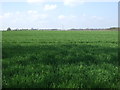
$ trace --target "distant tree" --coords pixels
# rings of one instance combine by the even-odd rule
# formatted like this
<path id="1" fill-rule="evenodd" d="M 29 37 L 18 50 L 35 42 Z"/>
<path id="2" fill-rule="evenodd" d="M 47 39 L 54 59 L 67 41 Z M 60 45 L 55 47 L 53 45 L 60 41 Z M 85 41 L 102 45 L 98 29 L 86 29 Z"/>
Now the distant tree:
<path id="1" fill-rule="evenodd" d="M 11 31 L 11 30 L 10 26 L 8 29 L 7 27 L 7 31 Z"/>
<path id="2" fill-rule="evenodd" d="M 34 30 L 32 27 L 31 30 Z"/>

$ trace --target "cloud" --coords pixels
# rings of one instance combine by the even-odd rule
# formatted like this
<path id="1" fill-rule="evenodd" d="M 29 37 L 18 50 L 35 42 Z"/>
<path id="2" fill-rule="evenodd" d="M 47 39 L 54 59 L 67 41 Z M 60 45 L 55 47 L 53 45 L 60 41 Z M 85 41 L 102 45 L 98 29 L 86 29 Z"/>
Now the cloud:
<path id="1" fill-rule="evenodd" d="M 14 15 L 13 14 L 13 13 L 8 12 L 6 13 L 5 13 L 1 15 L 0 16 L 0 20 L 2 20 L 6 18 L 6 19 Z"/>
<path id="2" fill-rule="evenodd" d="M 64 19 L 69 20 L 73 20 L 77 18 L 77 16 L 73 15 L 65 15 L 67 16 L 63 15 L 59 15 L 58 18 L 58 19 L 63 20 Z"/>
<path id="3" fill-rule="evenodd" d="M 46 14 L 41 14 L 39 15 L 40 19 L 45 19 L 49 16 Z"/>
<path id="4" fill-rule="evenodd" d="M 64 5 L 70 6 L 74 6 L 78 4 L 82 4 L 86 1 L 84 0 L 63 0 Z"/>
<path id="5" fill-rule="evenodd" d="M 71 2 L 76 1 L 82 2 L 80 1 L 89 2 L 119 2 L 119 0 L 4 0 L 0 0 L 0 2 L 25 2 L 32 3 L 45 2 L 65 2 L 63 1 L 68 2 L 68 1 L 70 2 L 73 1 Z"/>
<path id="6" fill-rule="evenodd" d="M 66 6 L 68 6 L 73 7 L 77 5 L 81 5 L 87 2 L 119 2 L 119 0 L 27 0 L 28 3 L 44 3 L 53 2 L 51 3 L 61 2 Z"/>
<path id="7" fill-rule="evenodd" d="M 53 10 L 57 8 L 57 5 L 51 5 L 47 4 L 44 6 L 44 10 L 47 10 L 45 11 L 49 10 Z"/>
<path id="8" fill-rule="evenodd" d="M 76 18 L 78 16 L 72 15 L 68 16 L 71 18 Z"/>
<path id="9" fill-rule="evenodd" d="M 92 19 L 97 20 L 103 20 L 103 18 L 99 16 L 92 16 Z"/>
<path id="10" fill-rule="evenodd" d="M 11 21 L 11 22 L 15 21 L 19 21 L 19 20 L 23 22 L 24 21 L 28 21 L 26 20 L 32 21 L 36 20 L 40 19 L 38 20 L 45 19 L 48 17 L 48 14 L 43 13 L 39 13 L 38 11 L 33 10 L 29 10 L 25 12 L 23 12 L 17 11 L 13 13 L 9 12 L 3 13 L 0 15 L 0 20 L 3 22 Z"/>
<path id="11" fill-rule="evenodd" d="M 48 15 L 44 13 L 37 12 L 33 10 L 29 10 L 25 12 L 21 12 L 17 11 L 13 13 L 8 12 L 6 13 L 2 13 L 0 16 L 0 22 L 1 22 L 0 26 L 1 28 L 12 27 L 17 27 L 15 28 L 23 27 L 27 27 L 27 24 L 30 28 L 32 26 L 30 25 L 35 25 L 36 22 L 42 23 L 42 22 L 47 20 Z"/>
<path id="12" fill-rule="evenodd" d="M 27 0 L 28 3 L 37 3 L 40 2 L 38 3 L 42 2 L 41 3 L 46 1 L 44 0 Z"/>
<path id="13" fill-rule="evenodd" d="M 64 4 L 64 5 L 68 6 L 72 6 L 81 5 L 87 2 L 119 2 L 119 0 L 61 0 Z"/>
<path id="14" fill-rule="evenodd" d="M 40 20 L 38 19 L 42 20 L 40 19 L 45 19 L 49 16 L 46 14 L 42 13 L 42 14 L 37 11 L 33 10 L 28 10 L 26 16 L 27 14 L 26 18 L 27 16 L 28 20 L 35 21 L 36 20 Z"/>
<path id="15" fill-rule="evenodd" d="M 39 12 L 32 10 L 28 10 L 27 13 L 30 14 L 37 14 Z"/>
<path id="16" fill-rule="evenodd" d="M 16 11 L 15 14 L 19 15 L 21 13 L 18 11 Z"/>
<path id="17" fill-rule="evenodd" d="M 59 15 L 58 18 L 59 19 L 65 19 L 67 17 L 63 15 Z"/>

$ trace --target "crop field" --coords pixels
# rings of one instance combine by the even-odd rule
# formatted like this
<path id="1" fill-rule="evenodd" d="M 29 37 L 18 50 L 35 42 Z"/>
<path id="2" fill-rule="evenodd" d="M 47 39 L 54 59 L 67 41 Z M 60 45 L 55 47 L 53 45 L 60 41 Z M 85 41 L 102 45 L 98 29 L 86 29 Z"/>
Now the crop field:
<path id="1" fill-rule="evenodd" d="M 2 34 L 2 82 L 3 88 L 58 88 L 120 88 L 120 83 L 119 79 L 120 75 L 118 72 L 118 67 L 119 69 L 118 62 L 118 31 L 37 31 L 31 30 L 33 31 L 3 31 Z"/>

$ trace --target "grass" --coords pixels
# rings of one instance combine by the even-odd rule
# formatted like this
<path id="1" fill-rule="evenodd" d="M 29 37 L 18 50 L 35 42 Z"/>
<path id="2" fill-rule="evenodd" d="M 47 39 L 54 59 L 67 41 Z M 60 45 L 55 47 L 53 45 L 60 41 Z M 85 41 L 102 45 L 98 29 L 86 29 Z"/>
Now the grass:
<path id="1" fill-rule="evenodd" d="M 3 88 L 8 88 L 12 87 L 21 88 L 120 88 L 119 83 L 120 85 L 119 79 L 120 75 L 118 72 L 118 67 L 119 69 L 118 62 L 118 32 L 116 31 L 9 31 L 7 32 L 2 32 L 3 37 L 2 42 L 3 47 L 1 48 L 3 49 L 2 53 L 3 53 L 2 57 L 3 57 L 2 61 L 3 77 L 2 75 L 3 81 L 2 79 Z"/>

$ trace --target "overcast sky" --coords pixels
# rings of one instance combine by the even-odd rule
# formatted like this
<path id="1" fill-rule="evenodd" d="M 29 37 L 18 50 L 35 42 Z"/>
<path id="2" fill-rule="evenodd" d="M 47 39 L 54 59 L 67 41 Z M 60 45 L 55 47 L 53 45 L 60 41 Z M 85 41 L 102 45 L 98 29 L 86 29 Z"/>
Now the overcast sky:
<path id="1" fill-rule="evenodd" d="M 79 28 L 100 28 L 117 27 L 118 25 L 118 3 L 116 2 L 73 2 L 73 0 L 66 0 L 59 2 L 51 1 L 43 2 L 46 0 L 40 0 L 40 2 L 34 2 L 37 0 L 29 0 L 26 2 L 1 2 L 0 5 L 0 29 L 7 29 L 7 27 L 11 27 L 12 29 L 21 28 L 56 28 L 60 29 Z"/>

